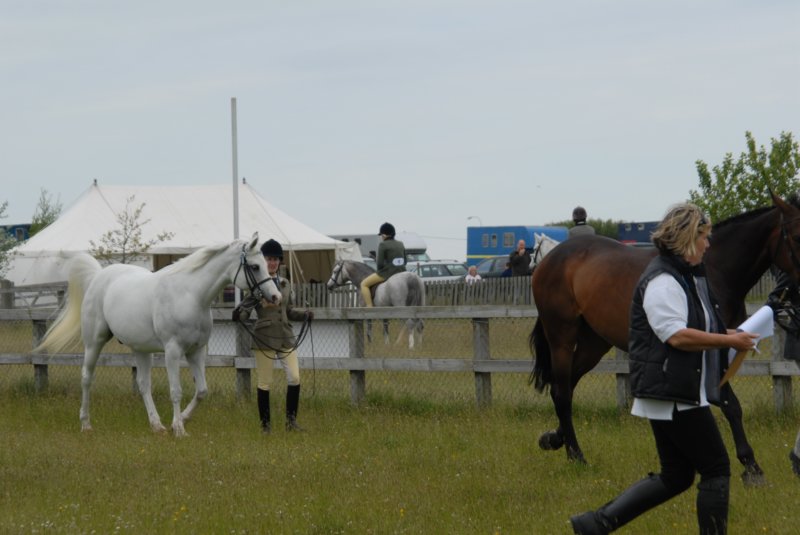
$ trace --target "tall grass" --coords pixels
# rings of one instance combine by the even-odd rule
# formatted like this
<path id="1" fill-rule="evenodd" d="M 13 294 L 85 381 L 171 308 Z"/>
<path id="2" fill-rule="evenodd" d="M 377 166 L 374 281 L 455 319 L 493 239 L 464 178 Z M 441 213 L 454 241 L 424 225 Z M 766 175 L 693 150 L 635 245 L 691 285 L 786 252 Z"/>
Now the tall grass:
<path id="1" fill-rule="evenodd" d="M 441 392 L 427 397 L 418 387 L 419 375 L 392 374 L 391 386 L 376 380 L 369 382 L 367 403 L 357 409 L 349 405 L 346 372 L 316 372 L 313 390 L 306 372 L 299 420 L 308 432 L 290 434 L 282 431 L 283 387 L 280 382 L 273 392 L 273 432 L 269 437 L 259 434 L 254 400 L 237 401 L 229 391 L 215 388 L 187 425 L 188 439 L 150 433 L 141 399 L 130 390 L 130 370 L 103 370 L 105 376 L 94 385 L 92 407 L 95 432 L 80 433 L 77 415 L 81 397 L 75 375 L 53 374 L 48 394 L 35 394 L 30 380 L 6 381 L 0 395 L 0 527 L 2 533 L 536 533 L 569 533 L 568 516 L 600 505 L 658 465 L 647 422 L 616 411 L 611 391 L 607 399 L 577 398 L 574 412 L 577 431 L 590 465 L 568 463 L 563 452 L 543 452 L 536 445 L 537 436 L 556 422 L 548 398 L 527 390 L 519 377 L 520 396 L 502 396 L 490 409 L 478 411 L 471 396 Z M 798 427 L 797 415 L 774 416 L 769 402 L 746 409 L 746 427 L 770 483 L 763 488 L 745 489 L 738 478 L 739 466 L 735 460 L 731 499 L 731 533 L 796 533 L 800 482 L 790 471 L 787 455 Z M 622 533 L 695 533 L 694 489 L 632 522 Z M 157 386 L 154 393 L 164 421 L 169 424 L 171 411 L 165 386 Z M 726 423 L 719 423 L 734 458 Z"/>

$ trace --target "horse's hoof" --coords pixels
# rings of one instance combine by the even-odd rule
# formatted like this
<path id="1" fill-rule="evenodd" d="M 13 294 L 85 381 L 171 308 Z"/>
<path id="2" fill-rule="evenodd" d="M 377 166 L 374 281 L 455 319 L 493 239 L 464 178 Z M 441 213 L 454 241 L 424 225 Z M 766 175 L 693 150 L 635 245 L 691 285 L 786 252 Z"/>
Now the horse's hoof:
<path id="1" fill-rule="evenodd" d="M 800 458 L 795 454 L 793 450 L 789 454 L 789 458 L 792 464 L 792 469 L 794 474 L 800 477 Z"/>
<path id="2" fill-rule="evenodd" d="M 544 450 L 556 450 L 562 447 L 564 444 L 563 438 L 555 431 L 549 431 L 542 434 L 539 439 L 539 447 Z"/>
<path id="3" fill-rule="evenodd" d="M 81 428 L 81 432 L 84 432 L 89 433 L 93 431 L 93 429 L 91 425 L 89 424 L 82 424 Z"/>
<path id="4" fill-rule="evenodd" d="M 160 423 L 152 423 L 151 426 L 152 431 L 157 434 L 162 434 L 166 433 L 167 429 Z"/>
<path id="5" fill-rule="evenodd" d="M 766 485 L 767 481 L 763 472 L 759 465 L 757 464 L 747 465 L 741 476 L 743 483 L 746 487 L 758 487 Z"/>
<path id="6" fill-rule="evenodd" d="M 567 448 L 567 456 L 569 461 L 575 462 L 581 465 L 588 465 L 588 464 L 584 456 L 580 450 L 575 450 L 571 448 Z"/>

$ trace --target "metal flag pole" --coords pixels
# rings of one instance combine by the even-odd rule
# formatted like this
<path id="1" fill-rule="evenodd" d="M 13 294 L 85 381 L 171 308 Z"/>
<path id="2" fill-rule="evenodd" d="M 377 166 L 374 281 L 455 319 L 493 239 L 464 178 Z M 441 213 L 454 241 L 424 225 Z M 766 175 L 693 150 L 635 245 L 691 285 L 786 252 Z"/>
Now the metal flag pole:
<path id="1" fill-rule="evenodd" d="M 232 183 L 233 189 L 232 193 L 233 203 L 233 236 L 234 240 L 239 239 L 239 209 L 238 186 L 238 161 L 237 118 L 236 97 L 231 97 L 231 116 L 232 138 Z M 240 292 L 237 286 L 234 289 L 234 306 L 238 306 L 240 302 Z"/>

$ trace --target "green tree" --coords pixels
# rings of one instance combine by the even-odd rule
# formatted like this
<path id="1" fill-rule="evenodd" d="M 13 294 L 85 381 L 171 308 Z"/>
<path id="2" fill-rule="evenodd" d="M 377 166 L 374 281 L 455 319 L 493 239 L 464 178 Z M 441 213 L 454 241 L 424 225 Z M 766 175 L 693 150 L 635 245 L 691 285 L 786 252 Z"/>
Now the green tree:
<path id="1" fill-rule="evenodd" d="M 4 276 L 8 268 L 13 253 L 12 249 L 18 244 L 17 240 L 10 236 L 4 227 L 0 227 L 0 279 Z M 0 202 L 0 219 L 4 219 L 7 217 L 6 210 L 8 205 L 8 201 Z"/>
<path id="2" fill-rule="evenodd" d="M 62 209 L 62 205 L 59 200 L 53 201 L 52 196 L 44 189 L 42 189 L 38 203 L 34 213 L 29 231 L 29 236 L 32 237 L 40 231 L 55 221 L 60 215 Z"/>
<path id="3" fill-rule="evenodd" d="M 151 219 L 141 220 L 142 214 L 146 203 L 133 207 L 135 195 L 126 199 L 125 210 L 117 215 L 118 228 L 110 230 L 103 234 L 97 244 L 91 239 L 88 252 L 99 260 L 108 264 L 115 262 L 126 264 L 146 257 L 147 251 L 156 244 L 168 240 L 175 235 L 171 232 L 161 232 L 156 238 L 146 241 L 142 240 L 142 229 Z"/>
<path id="4" fill-rule="evenodd" d="M 736 161 L 731 153 L 726 154 L 721 164 L 716 166 L 710 171 L 707 164 L 701 160 L 696 160 L 696 166 L 699 177 L 699 190 L 690 190 L 690 201 L 699 206 L 716 222 L 753 209 L 771 204 L 769 190 L 778 195 L 784 197 L 797 191 L 800 184 L 798 173 L 800 166 L 800 147 L 790 132 L 782 132 L 778 139 L 772 138 L 769 153 L 764 146 L 758 147 L 750 131 L 745 133 L 747 149 Z"/>

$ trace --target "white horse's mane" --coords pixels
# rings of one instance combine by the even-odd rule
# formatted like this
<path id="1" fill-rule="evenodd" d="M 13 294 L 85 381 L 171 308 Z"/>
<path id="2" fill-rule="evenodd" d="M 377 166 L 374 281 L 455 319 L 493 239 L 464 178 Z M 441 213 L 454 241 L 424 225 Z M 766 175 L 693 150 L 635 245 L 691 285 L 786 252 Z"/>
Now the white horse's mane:
<path id="1" fill-rule="evenodd" d="M 207 246 L 202 248 L 166 267 L 161 270 L 162 273 L 167 274 L 186 272 L 189 273 L 204 266 L 213 257 L 227 250 L 232 244 L 222 244 L 218 245 Z"/>

